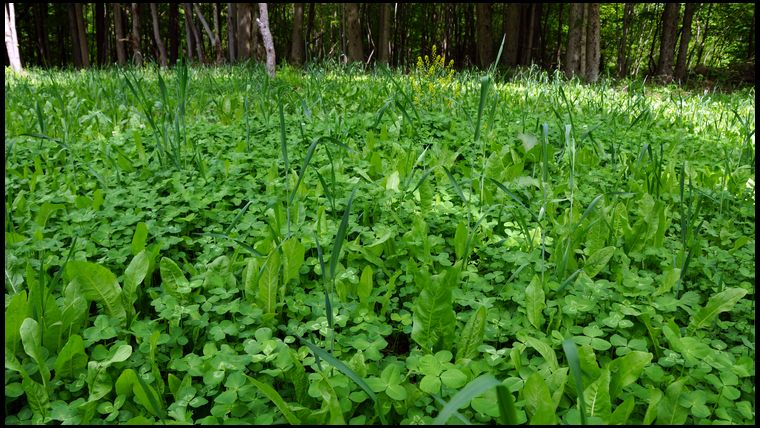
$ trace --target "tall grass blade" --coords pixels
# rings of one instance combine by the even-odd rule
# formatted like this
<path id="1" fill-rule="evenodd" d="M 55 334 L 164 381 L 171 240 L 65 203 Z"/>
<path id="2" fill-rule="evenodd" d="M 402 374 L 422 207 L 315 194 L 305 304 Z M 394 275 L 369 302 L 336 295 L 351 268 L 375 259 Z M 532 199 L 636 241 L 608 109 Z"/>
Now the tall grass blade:
<path id="1" fill-rule="evenodd" d="M 440 425 L 445 424 L 454 413 L 456 411 L 476 397 L 493 387 L 502 385 L 492 374 L 484 374 L 471 381 L 461 390 L 454 395 L 451 399 L 441 410 L 433 422 L 434 425 Z"/>
<path id="2" fill-rule="evenodd" d="M 289 203 L 293 203 L 292 202 L 298 189 L 305 174 L 305 172 L 310 162 L 316 147 L 320 140 L 321 139 L 315 139 L 310 145 L 304 158 L 304 161 L 298 176 L 297 182 L 291 194 L 289 199 Z"/>
<path id="3" fill-rule="evenodd" d="M 330 278 L 334 279 L 335 270 L 340 254 L 347 227 L 352 203 L 357 190 L 355 187 L 350 196 L 336 235 L 330 262 Z"/>
<path id="4" fill-rule="evenodd" d="M 271 401 L 272 401 L 283 414 L 287 420 L 292 425 L 300 425 L 301 423 L 300 419 L 290 410 L 287 404 L 277 391 L 271 386 L 265 383 L 259 381 L 250 376 L 246 376 L 258 389 L 261 392 Z"/>
<path id="5" fill-rule="evenodd" d="M 462 200 L 465 204 L 466 203 L 468 202 L 463 193 L 459 185 L 448 168 L 444 166 L 444 170 L 453 186 L 454 189 L 457 194 Z"/>
<path id="6" fill-rule="evenodd" d="M 585 407 L 584 392 L 581 368 L 576 345 L 572 339 L 568 338 L 563 341 L 563 349 L 567 357 L 570 370 L 575 380 L 575 385 L 576 394 L 580 404 L 580 415 L 582 426 L 587 424 Z"/>

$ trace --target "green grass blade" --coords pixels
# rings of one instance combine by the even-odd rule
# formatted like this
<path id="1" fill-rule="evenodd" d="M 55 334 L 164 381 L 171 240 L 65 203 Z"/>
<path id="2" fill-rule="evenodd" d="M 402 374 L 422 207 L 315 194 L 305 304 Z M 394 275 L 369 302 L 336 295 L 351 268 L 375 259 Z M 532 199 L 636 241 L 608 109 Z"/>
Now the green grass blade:
<path id="1" fill-rule="evenodd" d="M 310 162 L 316 147 L 320 140 L 316 138 L 310 145 L 304 158 L 304 161 L 298 176 L 297 182 L 291 194 L 289 199 L 289 203 L 293 203 L 292 202 L 299 187 L 305 174 L 306 169 Z"/>
<path id="2" fill-rule="evenodd" d="M 493 387 L 501 384 L 492 374 L 484 374 L 471 381 L 461 390 L 454 395 L 451 399 L 443 408 L 433 422 L 434 425 L 441 425 L 446 423 L 453 414 L 456 411 L 469 402 L 474 398 Z"/>
<path id="3" fill-rule="evenodd" d="M 448 168 L 444 166 L 444 170 L 453 186 L 454 189 L 457 194 L 462 200 L 465 203 L 467 203 L 467 200 L 464 195 L 459 185 Z"/>
<path id="4" fill-rule="evenodd" d="M 570 369 L 570 370 L 574 377 L 576 394 L 580 404 L 580 415 L 582 426 L 587 424 L 586 418 L 585 403 L 583 392 L 584 392 L 581 368 L 576 345 L 572 339 L 569 338 L 564 340 L 562 345 L 566 355 Z"/>
<path id="5" fill-rule="evenodd" d="M 254 201 L 248 201 L 247 203 L 236 216 L 230 224 L 225 230 L 224 232 L 225 234 L 229 234 L 229 233 L 237 224 L 239 220 L 244 214 L 252 203 Z"/>
<path id="6" fill-rule="evenodd" d="M 316 232 L 314 232 L 314 238 L 321 270 L 320 269 L 323 284 L 324 288 L 324 294 L 328 325 L 332 329 L 333 327 L 333 320 L 332 316 L 333 314 L 326 277 L 326 274 L 324 260 L 322 250 L 317 237 Z"/>
<path id="7" fill-rule="evenodd" d="M 517 413 L 514 402 L 514 398 L 506 386 L 500 384 L 496 386 L 498 404 L 501 420 L 501 424 L 510 425 L 517 425 Z"/>
<path id="8" fill-rule="evenodd" d="M 480 137 L 480 131 L 483 111 L 487 97 L 488 91 L 491 81 L 490 76 L 485 76 L 481 78 L 481 84 L 480 99 L 478 109 L 478 113 L 476 123 L 475 134 L 474 141 L 479 141 Z"/>
<path id="9" fill-rule="evenodd" d="M 334 278 L 335 271 L 345 236 L 347 227 L 352 203 L 357 190 L 355 187 L 348 200 L 347 205 L 337 232 L 330 261 L 330 278 Z"/>
<path id="10" fill-rule="evenodd" d="M 265 383 L 259 381 L 250 376 L 246 376 L 251 382 L 255 386 L 271 401 L 272 401 L 283 414 L 290 425 L 300 425 L 301 423 L 300 419 L 290 410 L 287 404 L 277 391 L 271 386 Z"/>

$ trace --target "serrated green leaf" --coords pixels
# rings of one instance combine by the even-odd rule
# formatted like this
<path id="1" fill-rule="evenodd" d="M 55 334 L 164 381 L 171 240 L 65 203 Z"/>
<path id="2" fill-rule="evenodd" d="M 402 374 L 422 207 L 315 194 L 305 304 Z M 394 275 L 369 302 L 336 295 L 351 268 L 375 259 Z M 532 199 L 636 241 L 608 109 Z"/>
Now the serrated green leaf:
<path id="1" fill-rule="evenodd" d="M 686 392 L 683 380 L 679 380 L 672 383 L 666 390 L 665 395 L 657 407 L 657 424 L 680 425 L 684 424 L 688 416 L 688 412 L 679 402 L 681 398 Z"/>
<path id="2" fill-rule="evenodd" d="M 555 371 L 559 369 L 559 365 L 554 350 L 546 343 L 540 340 L 536 339 L 532 337 L 526 337 L 525 340 L 526 345 L 533 347 L 544 359 L 549 365 L 552 371 Z"/>
<path id="3" fill-rule="evenodd" d="M 279 253 L 277 249 L 273 249 L 258 276 L 258 290 L 257 301 L 264 312 L 272 314 L 276 312 L 278 286 L 279 282 L 280 258 Z"/>
<path id="4" fill-rule="evenodd" d="M 691 319 L 689 330 L 692 331 L 705 327 L 710 324 L 719 313 L 731 310 L 735 304 L 747 294 L 746 290 L 742 288 L 728 288 L 710 298 L 706 306 L 694 315 Z"/>
<path id="5" fill-rule="evenodd" d="M 525 297 L 527 317 L 530 323 L 537 329 L 541 329 L 544 321 L 543 312 L 545 305 L 545 295 L 542 282 L 538 275 L 534 275 L 530 283 L 526 288 L 525 293 Z"/>
<path id="6" fill-rule="evenodd" d="M 80 336 L 75 334 L 69 337 L 68 341 L 58 355 L 55 362 L 55 371 L 57 379 L 64 378 L 73 378 L 77 377 L 79 373 L 85 370 L 87 366 L 88 358 L 85 352 L 83 340 Z"/>
<path id="7" fill-rule="evenodd" d="M 644 370 L 652 360 L 653 356 L 650 352 L 632 351 L 627 354 L 617 358 L 608 365 L 611 372 L 610 389 L 610 399 L 615 400 L 624 387 L 636 381 Z"/>
<path id="8" fill-rule="evenodd" d="M 611 402 L 609 393 L 610 375 L 610 370 L 606 367 L 600 370 L 600 376 L 584 390 L 584 400 L 586 404 L 589 417 L 598 417 L 606 421 L 608 420 L 611 412 Z"/>
<path id="9" fill-rule="evenodd" d="M 24 377 L 22 381 L 22 386 L 26 394 L 27 402 L 34 415 L 39 415 L 43 417 L 47 416 L 50 405 L 49 397 L 46 388 L 42 385 L 32 380 L 28 377 Z"/>
<path id="10" fill-rule="evenodd" d="M 160 273 L 163 289 L 172 295 L 179 298 L 182 297 L 180 290 L 189 287 L 189 282 L 180 268 L 172 259 L 166 257 L 162 257 L 159 264 Z"/>
<path id="11" fill-rule="evenodd" d="M 615 246 L 607 246 L 596 251 L 587 258 L 583 268 L 587 275 L 592 278 L 605 268 L 615 251 Z"/>
<path id="12" fill-rule="evenodd" d="M 118 283 L 117 278 L 110 270 L 98 264 L 82 261 L 69 261 L 66 265 L 65 272 L 85 299 L 98 302 L 104 306 L 108 314 L 121 320 L 126 321 L 126 313 L 121 296 L 122 290 Z"/>
<path id="13" fill-rule="evenodd" d="M 487 315 L 487 311 L 484 306 L 480 306 L 470 317 L 459 336 L 457 347 L 456 361 L 459 362 L 464 359 L 475 359 L 478 354 L 477 348 L 482 344 L 484 335 Z"/>
<path id="14" fill-rule="evenodd" d="M 554 402 L 551 397 L 549 389 L 541 375 L 537 372 L 533 372 L 525 382 L 522 392 L 522 396 L 525 403 L 525 409 L 528 413 L 531 425 L 540 424 L 544 424 L 548 425 L 556 423 L 555 408 Z"/>
<path id="15" fill-rule="evenodd" d="M 428 352 L 433 352 L 444 348 L 443 343 L 452 338 L 455 321 L 452 298 L 452 289 L 457 282 L 461 266 L 461 261 L 447 269 L 443 275 L 443 279 L 428 281 L 415 301 L 413 309 L 412 339 Z"/>

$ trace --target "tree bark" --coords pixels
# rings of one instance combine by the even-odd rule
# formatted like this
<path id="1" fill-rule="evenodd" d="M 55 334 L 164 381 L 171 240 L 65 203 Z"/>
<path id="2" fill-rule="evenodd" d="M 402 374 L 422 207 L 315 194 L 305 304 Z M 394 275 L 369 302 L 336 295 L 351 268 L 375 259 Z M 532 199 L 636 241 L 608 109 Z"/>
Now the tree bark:
<path id="1" fill-rule="evenodd" d="M 391 3 L 380 3 L 379 25 L 380 29 L 378 52 L 378 61 L 384 64 L 388 65 L 390 60 L 390 53 L 391 13 Z"/>
<path id="2" fill-rule="evenodd" d="M 193 19 L 192 8 L 191 3 L 183 3 L 185 14 L 186 23 L 188 24 L 191 34 L 192 34 L 195 48 L 198 58 L 201 63 L 205 63 L 206 62 L 202 38 L 195 24 Z"/>
<path id="3" fill-rule="evenodd" d="M 624 77 L 627 73 L 628 57 L 628 35 L 629 29 L 633 15 L 633 11 L 634 3 L 625 3 L 624 9 L 622 31 L 622 35 L 618 45 L 617 72 L 617 76 L 620 78 Z"/>
<path id="4" fill-rule="evenodd" d="M 187 10 L 185 9 L 183 3 L 184 17 L 184 24 L 186 39 L 186 48 L 187 46 L 186 54 L 186 61 L 192 61 L 194 56 L 193 53 L 193 35 L 190 26 L 191 19 L 188 17 Z"/>
<path id="5" fill-rule="evenodd" d="M 106 14 L 105 3 L 95 3 L 95 22 L 96 44 L 96 61 L 99 66 L 103 66 L 107 62 L 106 36 L 107 32 L 106 28 Z"/>
<path id="6" fill-rule="evenodd" d="M 569 14 L 569 27 L 565 63 L 565 75 L 569 78 L 578 75 L 580 71 L 581 55 L 581 33 L 584 32 L 583 23 L 583 15 L 584 5 L 577 3 L 571 3 Z"/>
<path id="7" fill-rule="evenodd" d="M 687 2 L 685 5 L 682 30 L 680 39 L 679 48 L 675 70 L 675 78 L 680 82 L 685 82 L 687 66 L 687 57 L 688 49 L 691 39 L 692 29 L 691 31 L 693 17 L 696 10 L 697 4 L 695 3 Z"/>
<path id="8" fill-rule="evenodd" d="M 78 40 L 78 25 L 76 21 L 76 16 L 75 9 L 74 5 L 70 3 L 67 8 L 68 11 L 70 34 L 72 42 L 74 66 L 77 68 L 82 68 L 83 66 L 81 52 L 81 46 Z"/>
<path id="9" fill-rule="evenodd" d="M 563 33 L 562 29 L 563 23 L 563 16 L 564 4 L 560 2 L 559 8 L 557 24 L 558 24 L 557 28 L 556 37 L 556 51 L 555 56 L 556 66 L 560 68 L 561 61 L 561 57 L 562 37 Z"/>
<path id="10" fill-rule="evenodd" d="M 476 6 L 477 32 L 477 37 L 478 47 L 477 52 L 479 65 L 483 68 L 488 67 L 493 61 L 492 8 L 491 3 L 477 3 Z"/>
<path id="11" fill-rule="evenodd" d="M 131 3 L 132 15 L 132 35 L 131 39 L 135 64 L 140 68 L 143 64 L 143 56 L 141 51 L 140 42 L 140 34 L 139 7 L 139 3 Z"/>
<path id="12" fill-rule="evenodd" d="M 223 61 L 223 55 L 221 50 L 220 41 L 211 29 L 209 25 L 205 19 L 203 14 L 200 8 L 197 3 L 192 3 L 194 8 L 202 25 L 208 36 L 212 45 L 212 47 L 215 51 L 216 55 L 216 63 L 219 64 Z"/>
<path id="13" fill-rule="evenodd" d="M 228 42 L 229 58 L 231 63 L 235 62 L 237 58 L 236 51 L 237 44 L 236 37 L 236 27 L 235 29 L 237 10 L 236 3 L 227 3 L 228 7 L 227 19 L 228 33 Z"/>
<path id="14" fill-rule="evenodd" d="M 215 41 L 217 49 L 217 63 L 220 64 L 224 61 L 224 57 L 222 45 L 221 41 L 222 39 L 221 33 L 220 14 L 219 10 L 218 3 L 214 2 L 212 6 L 214 30 Z"/>
<path id="15" fill-rule="evenodd" d="M 252 24 L 252 9 L 250 3 L 240 3 L 237 7 L 237 26 L 238 32 L 237 37 L 238 47 L 237 51 L 239 59 L 245 60 L 251 58 L 252 48 L 251 42 L 252 38 L 251 30 Z"/>
<path id="16" fill-rule="evenodd" d="M 665 6 L 662 17 L 662 32 L 659 56 L 656 74 L 665 81 L 671 81 L 673 77 L 673 67 L 677 29 L 677 24 L 680 4 L 676 3 L 665 3 Z"/>
<path id="17" fill-rule="evenodd" d="M 587 82 L 594 83 L 598 80 L 600 65 L 600 3 L 591 3 L 586 5 L 588 14 L 587 18 L 586 57 L 585 79 Z"/>
<path id="18" fill-rule="evenodd" d="M 172 65 L 176 64 L 179 54 L 179 28 L 178 5 L 177 3 L 171 3 L 168 5 L 169 9 L 169 40 L 170 44 L 169 53 L 169 63 Z"/>
<path id="19" fill-rule="evenodd" d="M 82 7 L 82 3 L 74 3 L 74 7 L 77 29 L 77 37 L 80 47 L 81 58 L 83 68 L 89 68 L 90 66 L 88 44 L 87 40 L 86 29 L 84 20 Z"/>
<path id="20" fill-rule="evenodd" d="M 126 65 L 127 59 L 124 43 L 125 39 L 123 25 L 122 13 L 120 3 L 112 3 L 116 39 L 115 43 L 116 45 L 117 61 L 120 66 Z"/>
<path id="21" fill-rule="evenodd" d="M 294 3 L 294 13 L 291 38 L 290 62 L 295 65 L 300 66 L 304 64 L 304 48 L 303 27 L 304 7 L 304 3 Z"/>
<path id="22" fill-rule="evenodd" d="M 509 3 L 505 5 L 506 10 L 504 14 L 503 27 L 503 31 L 506 37 L 504 50 L 502 54 L 506 65 L 512 67 L 517 65 L 519 56 L 518 55 L 520 30 L 520 13 L 521 5 L 516 3 Z"/>
<path id="23" fill-rule="evenodd" d="M 346 3 L 345 7 L 347 18 L 347 43 L 348 47 L 347 51 L 348 62 L 363 62 L 363 46 L 361 34 L 361 28 L 359 20 L 359 3 Z"/>
<path id="24" fill-rule="evenodd" d="M 164 44 L 161 38 L 159 24 L 159 20 L 157 8 L 156 3 L 149 3 L 152 17 L 152 23 L 154 36 L 155 40 L 159 53 L 159 62 L 161 67 L 167 67 L 168 63 L 166 49 Z"/>
<path id="25" fill-rule="evenodd" d="M 276 57 L 272 35 L 269 28 L 268 8 L 266 3 L 258 3 L 259 9 L 259 18 L 256 20 L 258 24 L 264 44 L 266 52 L 266 68 L 268 73 L 271 78 L 275 78 Z"/>
<path id="26" fill-rule="evenodd" d="M 6 49 L 10 64 L 13 71 L 20 74 L 25 74 L 21 64 L 15 21 L 15 16 L 14 3 L 5 3 L 5 39 Z"/>
<path id="27" fill-rule="evenodd" d="M 48 9 L 48 3 L 40 3 L 35 6 L 35 26 L 38 46 L 43 65 L 48 66 L 51 60 L 50 56 L 47 21 Z M 15 16 L 14 21 L 15 23 Z"/>

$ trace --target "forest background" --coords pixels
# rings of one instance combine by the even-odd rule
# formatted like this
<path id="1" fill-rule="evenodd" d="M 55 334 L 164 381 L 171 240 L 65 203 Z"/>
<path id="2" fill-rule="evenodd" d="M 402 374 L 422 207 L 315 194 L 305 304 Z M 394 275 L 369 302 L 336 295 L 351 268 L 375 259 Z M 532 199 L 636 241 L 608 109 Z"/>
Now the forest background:
<path id="1" fill-rule="evenodd" d="M 149 62 L 173 66 L 181 56 L 193 63 L 211 64 L 234 63 L 249 60 L 265 62 L 267 55 L 260 29 L 262 11 L 267 10 L 276 64 L 288 63 L 297 66 L 326 62 L 359 63 L 369 66 L 380 63 L 409 70 L 414 67 L 418 59 L 435 51 L 456 69 L 490 66 L 504 41 L 504 49 L 498 65 L 505 70 L 534 65 L 546 70 L 557 70 L 593 83 L 601 76 L 644 78 L 650 76 L 662 82 L 692 83 L 701 86 L 729 88 L 744 84 L 754 84 L 755 8 L 753 3 L 331 3 L 15 3 L 6 3 L 6 66 L 16 54 L 24 66 L 86 68 Z M 14 40 L 18 44 L 17 54 L 13 50 Z"/>

